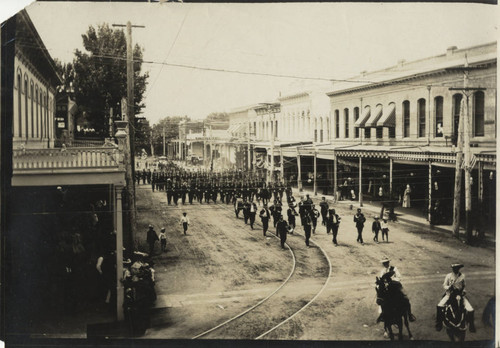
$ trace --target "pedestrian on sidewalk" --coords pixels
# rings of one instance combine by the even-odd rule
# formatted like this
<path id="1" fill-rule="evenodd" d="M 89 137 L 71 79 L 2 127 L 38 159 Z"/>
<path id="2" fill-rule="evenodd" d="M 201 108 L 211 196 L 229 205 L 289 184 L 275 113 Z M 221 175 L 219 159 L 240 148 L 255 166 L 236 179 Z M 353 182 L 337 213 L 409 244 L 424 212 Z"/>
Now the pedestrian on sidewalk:
<path id="1" fill-rule="evenodd" d="M 283 215 L 280 215 L 278 222 L 276 227 L 277 235 L 279 234 L 280 238 L 281 248 L 284 249 L 285 249 L 285 243 L 287 238 L 288 226 L 287 222 L 283 220 Z"/>
<path id="2" fill-rule="evenodd" d="M 183 212 L 183 216 L 181 218 L 180 223 L 183 227 L 184 236 L 185 235 L 187 234 L 188 226 L 190 223 L 189 219 L 186 212 Z"/>
<path id="3" fill-rule="evenodd" d="M 366 219 L 361 211 L 360 207 L 359 209 L 358 207 L 356 215 L 354 215 L 354 219 L 353 219 L 356 225 L 357 231 L 358 233 L 357 242 L 362 243 L 360 244 L 364 245 L 362 234 L 364 226 Z"/>
<path id="4" fill-rule="evenodd" d="M 384 218 L 382 224 L 381 222 L 382 235 L 382 239 L 384 242 L 384 238 L 385 236 L 385 241 L 388 242 L 388 235 L 389 229 L 388 224 L 388 220 Z"/>
<path id="5" fill-rule="evenodd" d="M 409 183 L 407 186 L 406 184 L 406 188 L 403 194 L 403 198 L 402 207 L 405 208 L 410 208 L 411 206 L 411 202 L 410 198 L 411 190 Z"/>
<path id="6" fill-rule="evenodd" d="M 374 217 L 375 221 L 373 221 L 372 226 L 372 232 L 374 233 L 374 237 L 373 239 L 378 245 L 378 237 L 379 233 L 381 230 L 381 226 L 378 215 Z"/>
<path id="7" fill-rule="evenodd" d="M 159 237 L 161 246 L 161 250 L 162 252 L 166 251 L 166 234 L 164 226 L 163 228 L 162 226 L 161 231 Z"/>
<path id="8" fill-rule="evenodd" d="M 338 246 L 337 239 L 338 230 L 341 218 L 336 213 L 335 209 L 329 209 L 329 213 L 327 219 L 327 234 L 329 234 L 331 230 L 333 236 L 333 240 L 332 240 L 335 246 Z"/>

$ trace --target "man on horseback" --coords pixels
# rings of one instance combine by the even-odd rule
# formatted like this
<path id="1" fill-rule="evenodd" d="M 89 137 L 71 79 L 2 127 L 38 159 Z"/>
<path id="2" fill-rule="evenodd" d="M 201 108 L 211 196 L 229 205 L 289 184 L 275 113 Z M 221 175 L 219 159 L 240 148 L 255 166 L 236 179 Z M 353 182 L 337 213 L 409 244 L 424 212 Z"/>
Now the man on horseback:
<path id="1" fill-rule="evenodd" d="M 390 261 L 388 258 L 384 258 L 381 262 L 382 262 L 384 268 L 380 272 L 379 278 L 389 283 L 392 283 L 392 286 L 398 287 L 404 302 L 406 302 L 408 307 L 408 316 L 410 321 L 412 322 L 416 320 L 416 317 L 412 314 L 411 309 L 411 305 L 408 297 L 401 283 L 401 275 L 398 270 L 395 266 L 390 266 Z M 379 305 L 379 316 L 377 319 L 377 324 L 382 320 L 382 310 Z"/>
<path id="2" fill-rule="evenodd" d="M 448 301 L 453 290 L 455 290 L 462 294 L 464 306 L 467 313 L 467 319 L 469 323 L 469 329 L 471 333 L 476 331 L 474 323 L 474 310 L 468 300 L 465 296 L 465 275 L 460 272 L 460 269 L 465 266 L 462 264 L 451 264 L 452 272 L 446 275 L 443 285 L 443 287 L 445 290 L 445 294 L 440 301 L 437 306 L 436 323 L 436 330 L 439 331 L 442 329 L 444 316 L 445 306 Z"/>

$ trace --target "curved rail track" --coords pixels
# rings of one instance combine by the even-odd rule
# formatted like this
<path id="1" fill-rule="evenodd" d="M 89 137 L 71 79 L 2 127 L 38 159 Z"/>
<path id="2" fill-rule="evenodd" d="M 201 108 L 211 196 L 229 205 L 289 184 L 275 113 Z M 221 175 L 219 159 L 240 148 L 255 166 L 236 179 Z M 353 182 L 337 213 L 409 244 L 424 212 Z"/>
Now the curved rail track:
<path id="1" fill-rule="evenodd" d="M 293 263 L 291 272 L 282 284 L 262 300 L 244 311 L 221 323 L 193 337 L 194 340 L 202 337 L 211 338 L 262 339 L 280 327 L 294 318 L 312 304 L 321 294 L 328 284 L 332 270 L 331 262 L 325 251 L 311 239 L 310 242 L 317 248 L 300 248 L 289 246 L 298 244 L 298 239 L 288 237 L 286 245 L 292 257 Z M 314 251 L 308 252 L 315 249 L 319 250 L 328 265 L 328 271 L 326 275 L 323 268 L 315 269 L 313 276 L 303 276 L 309 271 L 308 262 Z M 290 304 L 286 294 L 296 294 L 294 285 L 309 285 L 309 282 L 317 283 L 318 278 L 326 278 L 321 287 L 313 283 L 314 292 L 307 292 L 301 295 Z M 269 321 L 266 317 L 270 312 L 266 308 L 272 309 L 276 312 L 278 307 L 282 307 L 278 318 L 273 318 Z M 218 204 L 215 207 L 233 211 L 230 206 Z M 259 223 L 254 224 L 258 226 L 263 226 Z M 270 298 L 274 300 L 271 304 Z M 259 228 L 254 231 L 261 231 Z M 275 238 L 279 238 L 271 233 Z"/>

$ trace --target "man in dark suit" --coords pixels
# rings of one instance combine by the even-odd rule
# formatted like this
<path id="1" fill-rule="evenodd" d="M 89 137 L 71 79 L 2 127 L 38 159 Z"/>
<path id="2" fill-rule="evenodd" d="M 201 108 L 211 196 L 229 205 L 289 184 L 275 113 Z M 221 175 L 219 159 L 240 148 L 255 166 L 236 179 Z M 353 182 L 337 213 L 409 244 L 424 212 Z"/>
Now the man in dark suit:
<path id="1" fill-rule="evenodd" d="M 264 206 L 259 215 L 260 216 L 263 227 L 263 235 L 266 236 L 266 233 L 268 229 L 268 226 L 270 217 L 270 213 L 268 209 L 266 204 L 264 204 Z"/>
<path id="2" fill-rule="evenodd" d="M 333 236 L 333 240 L 332 240 L 335 246 L 338 246 L 337 239 L 338 230 L 341 218 L 336 214 L 335 209 L 329 209 L 329 213 L 327 219 L 327 233 L 328 235 L 331 230 Z"/>
<path id="3" fill-rule="evenodd" d="M 283 220 L 283 216 L 281 214 L 278 221 L 276 226 L 277 236 L 279 233 L 281 246 L 284 250 L 285 248 L 285 243 L 287 238 L 288 226 L 287 222 Z"/>
<path id="4" fill-rule="evenodd" d="M 372 232 L 374 233 L 374 237 L 373 239 L 377 244 L 378 242 L 378 235 L 381 230 L 381 225 L 378 216 L 375 216 L 375 220 L 372 224 Z"/>
<path id="5" fill-rule="evenodd" d="M 360 208 L 358 208 L 357 211 L 356 215 L 354 215 L 354 222 L 355 222 L 358 233 L 357 242 L 362 243 L 360 244 L 364 245 L 362 234 L 364 226 L 364 221 L 365 223 L 366 219 L 362 213 Z"/>

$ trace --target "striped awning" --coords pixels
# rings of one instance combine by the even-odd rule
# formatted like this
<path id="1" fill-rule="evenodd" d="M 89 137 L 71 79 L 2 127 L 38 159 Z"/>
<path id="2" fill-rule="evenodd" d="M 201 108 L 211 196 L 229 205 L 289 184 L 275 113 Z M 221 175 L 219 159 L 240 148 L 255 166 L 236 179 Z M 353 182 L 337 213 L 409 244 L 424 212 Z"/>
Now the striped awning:
<path id="1" fill-rule="evenodd" d="M 370 118 L 370 107 L 365 107 L 362 114 L 360 118 L 355 122 L 354 127 L 363 127 L 365 126 L 365 122 Z"/>
<path id="2" fill-rule="evenodd" d="M 366 127 L 375 127 L 377 126 L 377 122 L 380 118 L 382 115 L 382 105 L 378 104 L 375 109 L 371 114 L 370 118 L 366 121 L 365 126 Z"/>
<path id="3" fill-rule="evenodd" d="M 395 127 L 395 104 L 390 104 L 384 111 L 383 116 L 378 120 L 377 125 L 379 127 Z"/>

